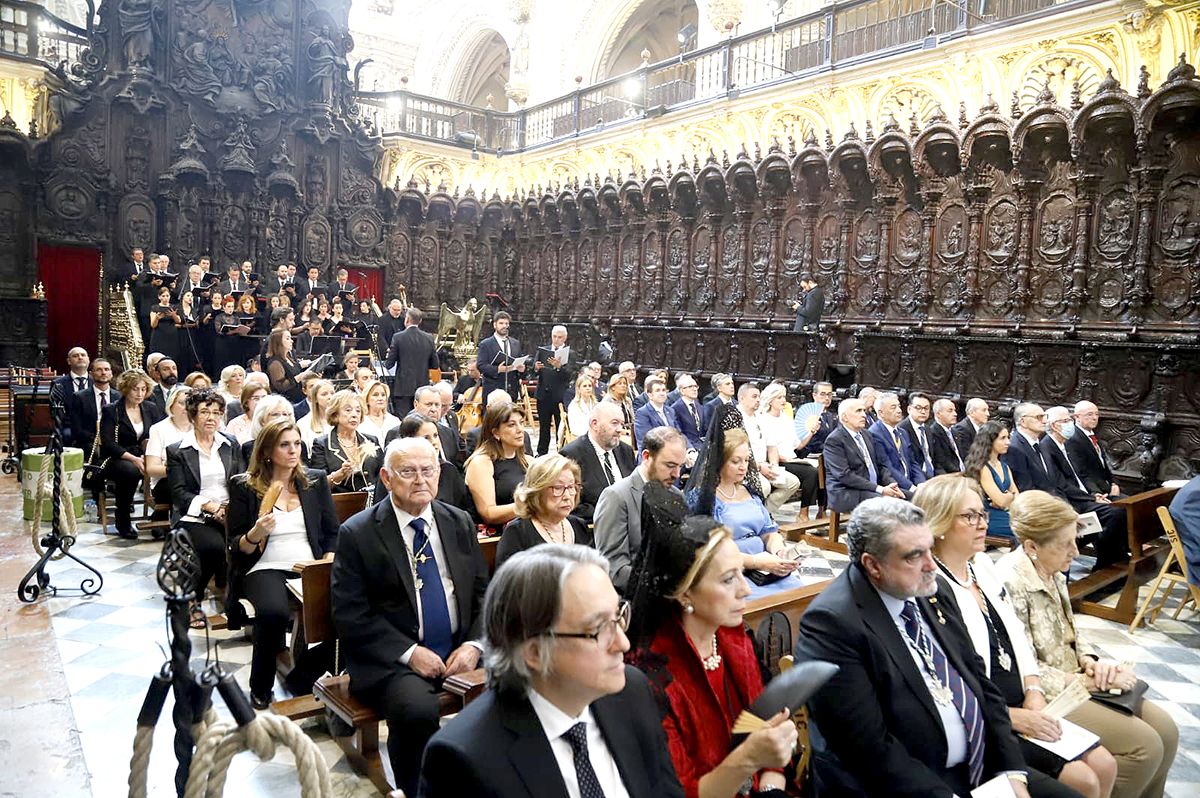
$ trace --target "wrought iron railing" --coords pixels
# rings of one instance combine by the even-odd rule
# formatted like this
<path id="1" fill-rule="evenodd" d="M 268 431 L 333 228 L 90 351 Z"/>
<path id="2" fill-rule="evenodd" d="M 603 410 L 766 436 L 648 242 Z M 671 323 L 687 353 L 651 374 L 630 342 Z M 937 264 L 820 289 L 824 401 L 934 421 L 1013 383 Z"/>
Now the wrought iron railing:
<path id="1" fill-rule="evenodd" d="M 43 6 L 24 0 L 0 0 L 0 57 L 35 63 L 54 68 L 64 62 L 67 70 L 80 60 L 83 51 L 88 45 L 88 31 L 51 13 Z"/>
<path id="2" fill-rule="evenodd" d="M 740 36 L 588 86 L 556 99 L 513 112 L 483 109 L 401 90 L 359 92 L 359 112 L 385 136 L 396 135 L 446 143 L 493 153 L 532 149 L 606 129 L 622 123 L 797 80 L 834 69 L 905 52 L 931 48 L 950 40 L 1096 4 L 1105 0 L 847 0 L 770 28 Z"/>

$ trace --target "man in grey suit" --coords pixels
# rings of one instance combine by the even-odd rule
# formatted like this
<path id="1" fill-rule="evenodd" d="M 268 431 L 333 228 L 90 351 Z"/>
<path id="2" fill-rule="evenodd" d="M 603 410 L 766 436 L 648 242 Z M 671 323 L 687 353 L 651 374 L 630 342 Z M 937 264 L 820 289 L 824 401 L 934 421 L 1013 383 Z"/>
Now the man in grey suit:
<path id="1" fill-rule="evenodd" d="M 646 482 L 655 481 L 672 490 L 678 490 L 675 486 L 687 458 L 687 440 L 679 431 L 670 427 L 655 427 L 646 434 L 640 464 L 626 477 L 619 480 L 601 493 L 595 510 L 594 535 L 596 548 L 608 559 L 610 574 L 614 584 L 620 590 L 625 590 L 632 568 L 632 561 L 641 546 L 641 507 L 643 490 Z"/>

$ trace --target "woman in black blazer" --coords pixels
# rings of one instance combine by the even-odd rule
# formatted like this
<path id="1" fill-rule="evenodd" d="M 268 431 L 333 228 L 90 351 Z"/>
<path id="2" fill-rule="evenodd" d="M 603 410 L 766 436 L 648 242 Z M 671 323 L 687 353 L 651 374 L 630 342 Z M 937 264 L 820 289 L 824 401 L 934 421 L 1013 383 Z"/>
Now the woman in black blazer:
<path id="1" fill-rule="evenodd" d="M 246 473 L 234 477 L 229 484 L 228 530 L 231 554 L 228 608 L 231 628 L 238 628 L 243 620 L 239 599 L 246 598 L 254 608 L 254 638 L 250 678 L 251 701 L 256 709 L 266 709 L 272 701 L 276 655 L 283 647 L 290 614 L 285 580 L 298 576 L 291 570 L 294 563 L 332 557 L 336 544 L 338 523 L 326 474 L 300 466 L 300 431 L 294 421 L 281 418 L 262 427 Z M 275 497 L 271 506 L 263 507 L 268 494 Z"/>
<path id="2" fill-rule="evenodd" d="M 326 416 L 332 427 L 331 432 L 317 437 L 313 443 L 310 463 L 313 468 L 325 470 L 333 491 L 339 493 L 365 490 L 376 482 L 382 462 L 382 450 L 377 439 L 356 430 L 365 414 L 365 403 L 360 395 L 348 390 L 337 391 L 331 400 Z"/>
<path id="3" fill-rule="evenodd" d="M 164 418 L 164 411 L 152 402 L 145 402 L 155 385 L 145 372 L 139 369 L 129 369 L 117 379 L 117 388 L 123 398 L 103 408 L 100 427 L 100 455 L 106 464 L 104 471 L 105 477 L 113 482 L 116 499 L 115 516 L 117 535 L 127 539 L 138 539 L 131 521 L 131 511 L 134 495 L 145 474 L 144 447 L 151 426 Z"/>
<path id="4" fill-rule="evenodd" d="M 197 595 L 202 597 L 209 580 L 215 577 L 215 586 L 219 594 L 226 586 L 226 545 L 225 528 L 229 498 L 228 485 L 230 478 L 243 470 L 243 459 L 236 439 L 218 430 L 225 413 L 225 402 L 222 396 L 212 389 L 201 389 L 190 393 L 186 400 L 186 411 L 193 428 L 178 442 L 166 448 L 167 476 L 172 501 L 171 522 L 173 527 L 182 527 L 188 531 L 201 566 Z M 206 467 L 214 455 L 219 458 L 221 470 Z"/>

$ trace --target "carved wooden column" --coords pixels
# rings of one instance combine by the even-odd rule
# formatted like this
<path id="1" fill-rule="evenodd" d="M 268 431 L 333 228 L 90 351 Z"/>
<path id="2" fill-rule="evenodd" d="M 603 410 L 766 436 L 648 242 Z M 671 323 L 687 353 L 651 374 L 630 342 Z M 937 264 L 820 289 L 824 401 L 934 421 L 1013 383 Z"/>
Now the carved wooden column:
<path id="1" fill-rule="evenodd" d="M 1035 231 L 1033 221 L 1034 211 L 1042 183 L 1041 177 L 1023 176 L 1014 182 L 1019 201 L 1018 214 L 1018 251 L 1016 269 L 1016 283 L 1013 295 L 1013 315 L 1018 322 L 1023 322 L 1027 315 L 1028 307 L 1032 294 L 1030 286 L 1030 272 L 1032 264 L 1032 245 Z"/>
<path id="2" fill-rule="evenodd" d="M 1076 196 L 1075 209 L 1075 244 L 1071 262 L 1071 283 L 1067 293 L 1068 312 L 1071 323 L 1076 324 L 1080 322 L 1082 309 L 1086 306 L 1088 299 L 1088 289 L 1087 280 L 1090 267 L 1090 248 L 1092 226 L 1099 176 L 1089 171 L 1083 171 L 1073 176 Z"/>
<path id="3" fill-rule="evenodd" d="M 898 193 L 888 186 L 877 191 L 876 201 L 879 208 L 879 245 L 878 262 L 872 280 L 871 304 L 873 309 L 873 315 L 878 319 L 884 318 L 887 314 L 890 289 L 888 275 L 893 262 L 892 255 L 894 248 L 892 242 L 892 230 L 895 218 L 895 207 L 898 200 Z"/>
<path id="4" fill-rule="evenodd" d="M 979 285 L 979 270 L 983 240 L 985 233 L 983 226 L 983 212 L 990 194 L 991 184 L 987 170 L 981 170 L 973 175 L 968 187 L 966 208 L 967 214 L 967 252 L 965 264 L 964 289 L 962 297 L 963 311 L 968 321 L 973 320 L 982 294 Z"/>
<path id="5" fill-rule="evenodd" d="M 930 169 L 923 175 L 921 192 L 924 200 L 924 206 L 920 214 L 921 224 L 921 235 L 917 265 L 917 283 L 914 294 L 915 311 L 919 319 L 927 319 L 933 296 L 931 281 L 932 241 L 933 231 L 937 213 L 945 190 L 945 179 Z"/>
<path id="6" fill-rule="evenodd" d="M 1159 165 L 1143 165 L 1134 168 L 1137 180 L 1136 195 L 1137 214 L 1136 240 L 1131 289 L 1129 293 L 1129 319 L 1135 324 L 1141 324 L 1145 319 L 1146 309 L 1153 298 L 1150 282 L 1151 260 L 1151 245 L 1154 232 L 1154 210 L 1166 170 Z"/>
<path id="7" fill-rule="evenodd" d="M 833 310 L 845 312 L 848 306 L 849 294 L 849 261 L 850 255 L 849 238 L 852 216 L 854 209 L 854 201 L 846 191 L 840 191 L 837 203 L 840 209 L 837 262 L 832 297 Z M 845 180 L 839 176 L 838 182 L 845 188 Z"/>

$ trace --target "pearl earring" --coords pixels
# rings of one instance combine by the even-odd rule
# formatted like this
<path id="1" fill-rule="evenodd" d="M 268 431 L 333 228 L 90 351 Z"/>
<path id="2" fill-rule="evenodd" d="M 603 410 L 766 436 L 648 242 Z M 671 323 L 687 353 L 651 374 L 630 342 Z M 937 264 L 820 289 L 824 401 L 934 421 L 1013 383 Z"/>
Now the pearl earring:
<path id="1" fill-rule="evenodd" d="M 1033 553 L 1029 555 L 1031 561 L 1036 562 L 1038 561 L 1038 557 L 1036 553 Z"/>
<path id="2" fill-rule="evenodd" d="M 691 603 L 685 604 L 683 608 L 685 613 L 690 614 L 694 613 L 694 606 Z"/>

